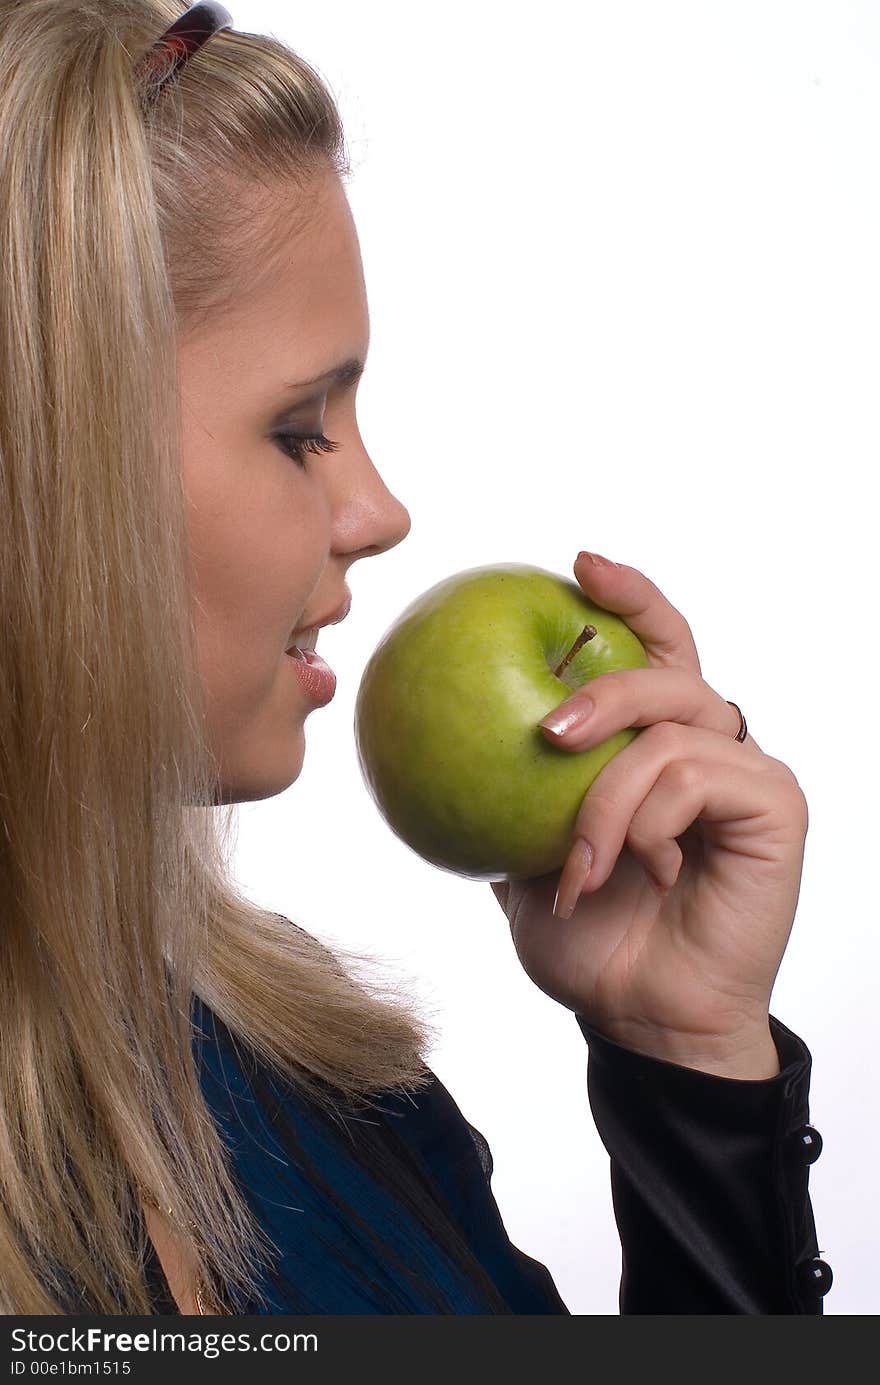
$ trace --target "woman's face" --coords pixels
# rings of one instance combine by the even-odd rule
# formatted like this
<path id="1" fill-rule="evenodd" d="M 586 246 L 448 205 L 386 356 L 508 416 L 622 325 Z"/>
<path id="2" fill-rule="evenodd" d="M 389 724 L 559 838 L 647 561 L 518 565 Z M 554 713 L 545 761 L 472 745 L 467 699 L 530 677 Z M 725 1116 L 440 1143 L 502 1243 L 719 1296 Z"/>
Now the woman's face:
<path id="1" fill-rule="evenodd" d="M 410 513 L 385 487 L 360 437 L 355 408 L 356 382 L 310 381 L 351 360 L 365 361 L 369 342 L 369 319 L 358 239 L 343 183 L 329 173 L 308 197 L 315 210 L 308 229 L 291 236 L 271 281 L 216 327 L 180 339 L 179 364 L 183 422 L 183 464 L 200 665 L 208 701 L 211 741 L 219 762 L 223 803 L 263 799 L 280 793 L 298 777 L 304 756 L 304 719 L 315 707 L 286 652 L 293 635 L 327 617 L 349 596 L 344 577 L 355 560 L 388 551 L 410 532 Z M 338 443 L 336 452 L 305 452 L 302 466 L 283 434 L 322 434 Z"/>

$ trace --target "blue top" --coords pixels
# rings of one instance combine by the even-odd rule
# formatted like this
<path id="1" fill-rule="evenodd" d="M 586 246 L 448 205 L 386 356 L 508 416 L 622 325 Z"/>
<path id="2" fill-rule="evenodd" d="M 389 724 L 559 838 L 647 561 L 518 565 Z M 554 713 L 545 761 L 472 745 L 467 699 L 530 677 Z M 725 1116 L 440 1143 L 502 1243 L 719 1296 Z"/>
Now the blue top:
<path id="1" fill-rule="evenodd" d="M 481 1133 L 467 1121 L 438 1077 L 414 1096 L 391 1094 L 343 1130 L 324 1121 L 297 1091 L 271 1071 L 195 996 L 195 1051 L 204 1095 L 231 1152 L 239 1187 L 280 1254 L 264 1281 L 265 1302 L 235 1303 L 236 1314 L 486 1313 L 568 1314 L 548 1268 L 511 1244 L 491 1189 L 492 1155 Z M 819 1255 L 808 1187 L 809 1166 L 821 1141 L 806 1134 L 811 1056 L 800 1038 L 770 1017 L 782 1072 L 762 1082 L 717 1077 L 637 1053 L 616 1044 L 575 1015 L 589 1050 L 587 1093 L 599 1135 L 609 1153 L 613 1204 L 624 1256 L 619 1305 L 622 1313 L 820 1313 L 830 1274 Z M 507 1305 L 487 1310 L 482 1290 L 455 1266 L 435 1231 L 396 1195 L 411 1176 L 428 1200 L 439 1205 Z M 354 1156 L 358 1140 L 378 1141 L 402 1161 L 388 1181 L 368 1174 Z M 147 1269 L 157 1314 L 178 1312 L 150 1242 Z M 308 1157 L 304 1168 L 285 1138 L 294 1130 Z M 438 1310 L 432 1286 L 440 1288 L 452 1308 Z M 527 1091 L 520 1097 L 524 1123 L 530 1119 Z"/>

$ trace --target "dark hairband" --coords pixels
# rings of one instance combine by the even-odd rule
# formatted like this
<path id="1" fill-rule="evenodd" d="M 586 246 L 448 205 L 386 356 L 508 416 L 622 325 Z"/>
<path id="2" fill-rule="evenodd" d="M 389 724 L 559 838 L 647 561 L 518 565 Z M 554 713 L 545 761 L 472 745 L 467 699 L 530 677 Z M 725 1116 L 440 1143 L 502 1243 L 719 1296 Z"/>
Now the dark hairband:
<path id="1" fill-rule="evenodd" d="M 137 81 L 148 88 L 149 99 L 154 99 L 178 73 L 189 58 L 220 30 L 233 27 L 232 16 L 224 6 L 212 0 L 202 0 L 185 11 L 156 41 L 137 64 Z M 158 85 L 153 81 L 158 74 L 160 78 Z M 169 56 L 173 59 L 169 64 Z"/>

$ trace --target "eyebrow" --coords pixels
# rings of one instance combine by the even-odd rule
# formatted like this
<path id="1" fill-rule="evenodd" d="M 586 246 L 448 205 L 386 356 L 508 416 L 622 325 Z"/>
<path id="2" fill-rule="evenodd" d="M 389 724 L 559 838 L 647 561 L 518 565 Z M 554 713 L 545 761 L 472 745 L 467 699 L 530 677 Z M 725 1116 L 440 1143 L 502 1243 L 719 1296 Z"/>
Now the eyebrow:
<path id="1" fill-rule="evenodd" d="M 289 382 L 283 387 L 289 389 L 297 389 L 329 381 L 341 385 L 351 385 L 360 379 L 365 369 L 365 363 L 355 356 L 339 364 L 314 377 L 296 382 Z"/>

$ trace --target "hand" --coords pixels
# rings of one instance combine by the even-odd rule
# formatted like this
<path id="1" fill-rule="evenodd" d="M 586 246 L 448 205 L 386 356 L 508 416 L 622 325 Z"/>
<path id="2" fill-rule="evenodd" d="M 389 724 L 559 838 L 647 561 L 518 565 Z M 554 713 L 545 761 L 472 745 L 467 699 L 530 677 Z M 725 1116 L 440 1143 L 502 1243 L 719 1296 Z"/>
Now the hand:
<path id="1" fill-rule="evenodd" d="M 766 1078 L 780 1071 L 768 1019 L 770 995 L 793 922 L 799 894 L 808 821 L 807 801 L 791 769 L 763 752 L 750 734 L 740 744 L 738 711 L 703 681 L 697 652 L 687 620 L 639 570 L 623 565 L 595 566 L 586 553 L 575 562 L 575 576 L 591 600 L 622 617 L 645 646 L 650 666 L 601 674 L 564 701 L 565 711 L 578 709 L 589 696 L 596 708 L 559 739 L 544 731 L 552 742 L 574 753 L 601 742 L 624 727 L 646 728 L 604 766 L 584 797 L 577 818 L 575 843 L 562 871 L 520 882 L 492 882 L 492 888 L 507 917 L 519 959 L 535 985 L 612 1039 L 628 1047 L 681 1064 L 731 1076 Z M 574 905 L 568 918 L 553 914 L 557 885 L 560 906 Z M 585 876 L 585 841 L 593 849 L 592 865 Z"/>

